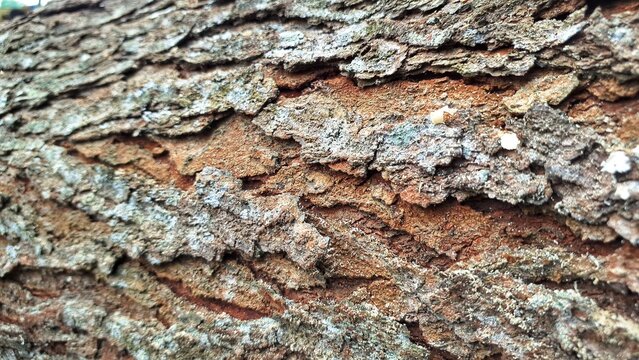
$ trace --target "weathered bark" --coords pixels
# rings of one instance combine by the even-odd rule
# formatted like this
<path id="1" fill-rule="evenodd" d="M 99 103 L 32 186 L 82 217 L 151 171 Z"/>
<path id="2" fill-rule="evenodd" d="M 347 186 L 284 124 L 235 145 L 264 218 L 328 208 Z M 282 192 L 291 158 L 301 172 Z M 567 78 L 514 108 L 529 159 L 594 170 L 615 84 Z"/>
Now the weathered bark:
<path id="1" fill-rule="evenodd" d="M 0 40 L 0 358 L 134 358 L 139 359 L 256 358 L 574 358 L 639 359 L 639 117 L 639 3 L 634 1 L 538 0 L 397 0 L 390 1 L 266 0 L 209 1 L 184 0 L 70 0 L 53 2 L 26 18 L 3 25 Z"/>

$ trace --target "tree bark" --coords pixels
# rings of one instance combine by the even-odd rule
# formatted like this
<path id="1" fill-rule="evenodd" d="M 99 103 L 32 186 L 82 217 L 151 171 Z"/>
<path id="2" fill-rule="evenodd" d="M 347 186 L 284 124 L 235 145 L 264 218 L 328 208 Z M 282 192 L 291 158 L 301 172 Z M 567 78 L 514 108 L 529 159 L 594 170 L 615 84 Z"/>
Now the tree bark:
<path id="1" fill-rule="evenodd" d="M 639 359 L 639 96 L 639 5 L 636 1 L 478 0 L 307 1 L 303 0 L 68 0 L 54 1 L 25 18 L 3 24 L 0 37 L 0 358 L 204 359 L 418 359 L 544 358 Z"/>

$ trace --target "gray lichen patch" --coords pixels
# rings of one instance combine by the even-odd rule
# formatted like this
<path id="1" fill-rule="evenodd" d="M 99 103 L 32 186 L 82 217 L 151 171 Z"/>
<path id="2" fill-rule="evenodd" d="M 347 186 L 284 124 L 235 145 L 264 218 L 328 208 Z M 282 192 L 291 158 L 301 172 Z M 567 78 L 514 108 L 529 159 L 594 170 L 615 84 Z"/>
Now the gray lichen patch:
<path id="1" fill-rule="evenodd" d="M 427 324 L 421 331 L 437 331 L 441 323 L 449 322 L 454 324 L 461 319 L 470 319 L 476 327 L 474 332 L 464 331 L 462 327 L 453 325 L 454 331 L 452 336 L 444 333 L 437 345 L 463 358 L 480 350 L 463 344 L 478 342 L 488 342 L 503 349 L 515 357 L 525 357 L 542 353 L 550 357 L 568 358 L 563 352 L 576 352 L 585 357 L 596 358 L 612 352 L 623 358 L 630 358 L 637 348 L 625 348 L 616 346 L 615 341 L 608 341 L 605 336 L 597 345 L 579 340 L 586 334 L 602 334 L 614 332 L 633 344 L 638 333 L 636 323 L 626 318 L 614 316 L 574 290 L 546 291 L 541 286 L 515 281 L 510 290 L 505 292 L 498 284 L 506 279 L 488 272 L 480 273 L 464 270 L 448 272 L 442 279 L 435 292 L 426 295 L 426 301 L 436 304 L 451 304 L 447 299 L 455 292 L 461 292 L 472 305 L 463 308 L 458 306 L 444 318 L 438 321 L 433 321 L 433 315 L 428 313 L 421 315 L 421 319 Z M 546 320 L 555 325 L 542 334 L 537 331 Z M 501 315 L 491 309 L 513 309 Z M 514 332 L 526 333 L 526 335 L 512 337 L 506 334 Z M 576 311 L 584 315 L 581 319 L 575 319 L 573 315 Z M 530 313 L 538 314 L 531 318 Z"/>
<path id="2" fill-rule="evenodd" d="M 545 105 L 538 105 L 528 110 L 523 119 L 512 119 L 509 123 L 515 134 L 522 136 L 523 146 L 510 155 L 499 152 L 500 131 L 482 125 L 481 115 L 466 111 L 459 111 L 465 123 L 433 124 L 425 119 L 383 115 L 365 119 L 355 111 L 349 111 L 327 94 L 310 94 L 271 105 L 253 121 L 268 134 L 284 139 L 293 138 L 302 145 L 302 157 L 310 163 L 347 163 L 353 173 L 363 174 L 370 170 L 379 171 L 399 189 L 416 189 L 406 193 L 404 198 L 424 205 L 441 202 L 451 196 L 463 199 L 472 195 L 482 195 L 515 204 L 552 204 L 557 212 L 590 224 L 604 224 L 611 213 L 622 210 L 625 205 L 613 198 L 617 178 L 599 170 L 602 153 L 597 146 L 605 142 L 592 131 L 580 128 L 565 115 Z M 546 169 L 542 175 L 530 169 L 538 165 Z M 555 192 L 562 200 L 554 202 L 550 199 Z M 310 104 L 324 104 L 317 108 Z"/>
<path id="3" fill-rule="evenodd" d="M 92 334 L 124 348 L 136 358 L 204 359 L 212 356 L 223 359 L 239 356 L 254 356 L 277 359 L 287 352 L 306 353 L 315 358 L 329 358 L 344 351 L 400 358 L 424 357 L 429 354 L 426 350 L 410 341 L 408 331 L 400 324 L 391 318 L 380 313 L 373 306 L 348 303 L 338 304 L 311 304 L 304 306 L 291 304 L 289 309 L 280 315 L 247 320 L 241 320 L 227 314 L 211 314 L 206 308 L 184 301 L 176 301 L 172 292 L 165 284 L 149 276 L 140 267 L 126 266 L 110 279 L 113 289 L 103 289 L 101 293 L 110 297 L 117 291 L 121 291 L 142 304 L 137 313 L 127 303 L 111 303 L 112 298 L 91 300 L 63 296 L 47 300 L 36 299 L 33 306 L 16 307 L 13 311 L 32 317 L 49 309 L 60 313 L 60 323 L 44 322 L 38 324 L 50 334 L 42 340 L 56 341 L 54 326 L 64 326 L 57 338 L 70 338 L 71 329 L 76 333 L 74 341 L 68 342 L 70 352 L 77 353 L 84 349 L 80 345 L 92 339 L 86 334 Z M 160 317 L 143 318 L 139 316 L 154 312 L 147 309 L 160 304 L 170 304 L 169 312 L 176 317 L 176 322 L 168 326 L 162 322 Z M 3 287 L 4 292 L 0 297 L 4 300 L 10 296 L 21 300 L 30 295 L 27 291 Z M 68 282 L 78 282 L 77 276 L 69 277 Z M 239 282 L 240 286 L 252 286 L 250 282 Z M 85 344 L 84 351 L 90 352 L 91 346 Z M 360 341 L 352 342 L 352 336 L 357 336 Z M 120 307 L 115 310 L 111 308 L 115 305 Z"/>
<path id="4" fill-rule="evenodd" d="M 369 44 L 370 48 L 366 54 L 355 57 L 350 63 L 342 65 L 340 69 L 344 72 L 359 80 L 363 80 L 368 84 L 373 83 L 375 78 L 384 78 L 392 75 L 400 69 L 406 57 L 407 47 L 393 42 L 385 41 L 374 41 Z"/>
<path id="5" fill-rule="evenodd" d="M 110 233 L 105 241 L 110 245 L 122 248 L 133 258 L 143 256 L 153 262 L 168 261 L 183 253 L 212 260 L 219 259 L 227 252 L 238 251 L 250 256 L 259 256 L 264 252 L 271 253 L 284 252 L 302 267 L 311 267 L 326 251 L 329 239 L 321 234 L 311 225 L 305 222 L 305 216 L 299 206 L 299 200 L 293 196 L 255 197 L 241 189 L 241 183 L 228 174 L 209 167 L 198 174 L 194 192 L 184 192 L 173 187 L 158 188 L 152 180 L 130 177 L 99 165 L 86 165 L 70 157 L 61 147 L 47 146 L 33 150 L 21 148 L 17 143 L 2 160 L 35 177 L 33 184 L 42 197 L 79 210 L 109 225 Z M 36 227 L 36 214 L 11 220 L 0 234 L 16 241 L 36 241 L 37 236 L 15 226 Z"/>
<path id="6" fill-rule="evenodd" d="M 216 71 L 201 73 L 181 80 L 175 70 L 165 68 L 143 71 L 126 81 L 118 82 L 109 87 L 89 96 L 85 99 L 67 100 L 58 103 L 47 109 L 22 113 L 18 115 L 24 124 L 18 131 L 23 134 L 42 134 L 46 137 L 57 137 L 68 136 L 75 140 L 88 140 L 114 134 L 149 134 L 173 136 L 198 132 L 207 126 L 218 117 L 230 112 L 249 114 L 255 114 L 269 101 L 277 95 L 277 88 L 272 80 L 264 76 L 259 65 L 233 71 Z"/>

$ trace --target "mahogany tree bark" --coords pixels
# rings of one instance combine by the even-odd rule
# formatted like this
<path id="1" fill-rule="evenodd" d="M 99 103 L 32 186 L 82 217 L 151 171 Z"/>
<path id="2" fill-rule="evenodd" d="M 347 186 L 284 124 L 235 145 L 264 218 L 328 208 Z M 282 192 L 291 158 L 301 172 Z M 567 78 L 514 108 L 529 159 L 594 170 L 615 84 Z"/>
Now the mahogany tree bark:
<path id="1" fill-rule="evenodd" d="M 636 1 L 536 0 L 236 0 L 68 0 L 54 1 L 25 18 L 2 24 L 0 39 L 0 358 L 197 359 L 420 359 L 542 358 L 639 359 L 639 96 L 639 5 Z"/>

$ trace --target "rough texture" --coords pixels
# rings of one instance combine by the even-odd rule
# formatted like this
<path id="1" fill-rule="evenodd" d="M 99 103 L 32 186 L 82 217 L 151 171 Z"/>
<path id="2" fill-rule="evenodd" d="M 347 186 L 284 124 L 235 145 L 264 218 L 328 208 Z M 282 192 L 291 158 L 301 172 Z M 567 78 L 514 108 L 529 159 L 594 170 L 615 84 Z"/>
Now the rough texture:
<path id="1" fill-rule="evenodd" d="M 98 358 L 103 359 L 336 359 L 439 359 L 528 358 L 639 359 L 639 6 L 635 1 L 537 0 L 395 0 L 391 1 L 289 0 L 192 1 L 188 0 L 56 0 L 29 16 L 0 26 L 0 359 Z"/>

